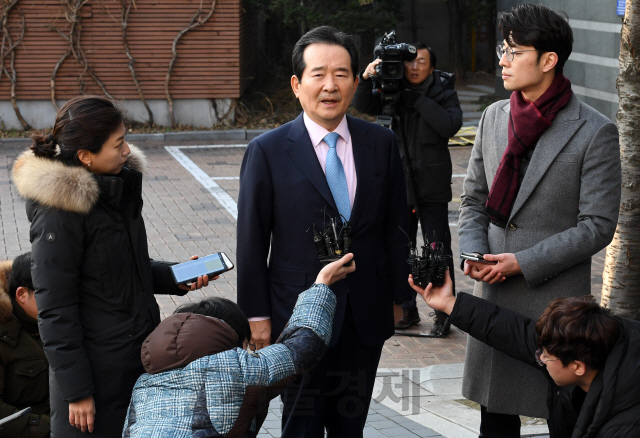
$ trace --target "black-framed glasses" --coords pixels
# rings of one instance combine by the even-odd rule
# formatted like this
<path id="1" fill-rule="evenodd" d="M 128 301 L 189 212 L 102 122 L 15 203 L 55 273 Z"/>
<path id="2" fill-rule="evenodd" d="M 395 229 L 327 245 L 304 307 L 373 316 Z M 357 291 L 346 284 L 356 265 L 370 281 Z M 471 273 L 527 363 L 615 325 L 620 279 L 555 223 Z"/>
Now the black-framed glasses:
<path id="1" fill-rule="evenodd" d="M 512 63 L 515 57 L 515 54 L 532 51 L 536 51 L 538 50 L 534 49 L 515 51 L 512 47 L 507 46 L 506 50 L 502 45 L 497 45 L 496 48 L 496 53 L 499 59 L 503 59 L 502 58 L 506 53 L 507 59 Z"/>
<path id="2" fill-rule="evenodd" d="M 554 359 L 542 359 L 542 349 L 538 349 L 535 353 L 536 360 L 539 366 L 543 367 L 547 365 L 545 364 L 550 361 L 554 361 L 559 360 L 558 358 Z"/>

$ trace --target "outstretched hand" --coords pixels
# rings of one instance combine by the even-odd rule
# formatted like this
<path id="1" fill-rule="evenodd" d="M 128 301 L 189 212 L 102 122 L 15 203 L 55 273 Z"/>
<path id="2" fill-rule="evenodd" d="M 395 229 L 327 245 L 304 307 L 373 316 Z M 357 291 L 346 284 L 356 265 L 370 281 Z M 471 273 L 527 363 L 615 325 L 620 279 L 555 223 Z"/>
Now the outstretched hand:
<path id="1" fill-rule="evenodd" d="M 322 283 L 328 286 L 347 277 L 347 274 L 354 272 L 356 268 L 354 260 L 350 266 L 343 266 L 354 258 L 353 253 L 348 253 L 339 260 L 331 263 L 324 267 L 319 273 L 316 280 L 316 283 Z"/>
<path id="2" fill-rule="evenodd" d="M 428 305 L 435 310 L 442 311 L 448 315 L 452 312 L 456 299 L 453 293 L 453 286 L 448 269 L 445 275 L 445 281 L 442 286 L 436 287 L 430 282 L 425 289 L 415 284 L 414 284 L 412 275 L 409 275 L 409 285 L 419 294 L 420 294 Z"/>

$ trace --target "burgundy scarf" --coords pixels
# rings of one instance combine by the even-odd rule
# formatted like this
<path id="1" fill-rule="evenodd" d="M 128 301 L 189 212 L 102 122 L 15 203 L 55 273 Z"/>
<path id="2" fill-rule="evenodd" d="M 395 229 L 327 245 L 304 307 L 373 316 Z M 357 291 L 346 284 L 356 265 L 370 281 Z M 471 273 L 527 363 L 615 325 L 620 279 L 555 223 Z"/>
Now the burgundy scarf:
<path id="1" fill-rule="evenodd" d="M 486 202 L 485 209 L 492 223 L 504 228 L 510 216 L 519 189 L 520 181 L 521 157 L 529 150 L 534 148 L 538 140 L 551 125 L 556 116 L 569 102 L 573 93 L 570 81 L 560 72 L 546 91 L 534 102 L 529 102 L 524 99 L 520 91 L 514 91 L 510 98 L 510 109 L 508 131 L 508 145 L 503 155 Z"/>

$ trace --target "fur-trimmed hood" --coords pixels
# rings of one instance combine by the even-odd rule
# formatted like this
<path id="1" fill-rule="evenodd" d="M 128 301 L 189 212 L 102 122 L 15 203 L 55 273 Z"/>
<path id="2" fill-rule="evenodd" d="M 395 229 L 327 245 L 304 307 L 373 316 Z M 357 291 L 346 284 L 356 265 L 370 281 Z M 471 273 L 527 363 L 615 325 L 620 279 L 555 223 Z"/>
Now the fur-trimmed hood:
<path id="1" fill-rule="evenodd" d="M 12 266 L 12 260 L 8 260 L 6 261 L 0 261 L 0 323 L 6 322 L 11 319 L 12 311 L 12 302 L 9 295 L 9 279 Z"/>
<path id="2" fill-rule="evenodd" d="M 45 206 L 71 212 L 85 214 L 89 212 L 99 199 L 100 191 L 98 183 L 91 172 L 81 166 L 69 166 L 57 160 L 37 157 L 29 150 L 19 156 L 13 165 L 12 174 L 14 182 L 20 195 L 24 198 L 33 200 Z M 129 144 L 131 151 L 125 166 L 146 175 L 147 167 L 146 158 L 141 150 L 133 145 Z"/>

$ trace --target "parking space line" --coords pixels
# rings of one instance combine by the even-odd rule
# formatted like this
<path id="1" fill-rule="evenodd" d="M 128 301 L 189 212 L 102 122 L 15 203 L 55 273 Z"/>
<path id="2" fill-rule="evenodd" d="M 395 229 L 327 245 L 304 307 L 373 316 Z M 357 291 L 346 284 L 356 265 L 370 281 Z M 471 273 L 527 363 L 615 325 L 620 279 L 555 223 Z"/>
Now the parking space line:
<path id="1" fill-rule="evenodd" d="M 216 145 L 199 145 L 177 146 L 167 146 L 164 148 L 169 148 L 190 149 L 194 149 L 217 148 L 246 148 L 248 144 L 218 144 Z"/>
<path id="2" fill-rule="evenodd" d="M 233 198 L 221 187 L 215 181 L 215 179 L 237 179 L 237 177 L 211 177 L 207 174 L 180 150 L 181 149 L 211 148 L 234 147 L 246 147 L 246 145 L 212 145 L 204 146 L 165 146 L 166 151 L 175 158 L 203 187 L 208 190 L 226 211 L 237 221 L 237 204 Z"/>

